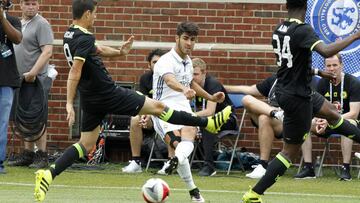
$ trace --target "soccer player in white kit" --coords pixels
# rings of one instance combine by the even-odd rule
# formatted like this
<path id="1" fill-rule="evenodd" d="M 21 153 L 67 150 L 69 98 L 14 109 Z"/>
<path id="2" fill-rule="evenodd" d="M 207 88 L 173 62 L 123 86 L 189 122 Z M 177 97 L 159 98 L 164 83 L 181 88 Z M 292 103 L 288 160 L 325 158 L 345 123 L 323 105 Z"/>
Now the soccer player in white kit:
<path id="1" fill-rule="evenodd" d="M 189 56 L 194 47 L 199 30 L 198 26 L 194 23 L 190 22 L 182 22 L 177 26 L 176 41 L 176 46 L 167 53 L 162 56 L 155 65 L 153 77 L 153 89 L 154 91 L 153 98 L 162 102 L 171 108 L 180 111 L 192 112 L 189 100 L 191 100 L 196 94 L 204 98 L 216 102 L 223 102 L 224 98 L 224 93 L 220 92 L 210 95 L 200 87 L 197 83 L 193 82 L 193 69 L 192 62 Z M 193 141 L 197 133 L 197 128 L 192 126 L 176 125 L 165 122 L 153 116 L 154 127 L 156 131 L 171 147 L 175 149 L 175 156 L 169 162 L 165 170 L 166 174 L 171 174 L 175 168 L 186 184 L 189 190 L 190 196 L 193 202 L 205 202 L 198 189 L 194 183 L 191 172 L 188 157 L 194 149 Z"/>

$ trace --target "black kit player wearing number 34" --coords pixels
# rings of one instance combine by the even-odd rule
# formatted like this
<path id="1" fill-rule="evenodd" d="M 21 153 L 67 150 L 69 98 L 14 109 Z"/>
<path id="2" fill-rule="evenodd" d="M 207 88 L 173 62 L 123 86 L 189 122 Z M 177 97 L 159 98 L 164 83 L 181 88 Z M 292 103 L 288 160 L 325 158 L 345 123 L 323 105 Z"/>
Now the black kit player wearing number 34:
<path id="1" fill-rule="evenodd" d="M 302 143 L 308 134 L 311 125 L 312 113 L 312 101 L 311 99 L 312 91 L 310 86 L 313 73 L 311 68 L 312 53 L 313 49 L 324 57 L 329 57 L 334 55 L 349 45 L 354 41 L 360 38 L 360 32 L 328 45 L 321 41 L 311 26 L 303 22 L 305 19 L 305 15 L 307 8 L 307 0 L 287 0 L 286 5 L 288 12 L 288 19 L 276 26 L 272 38 L 272 44 L 277 60 L 278 69 L 277 76 L 278 80 L 275 92 L 276 97 L 279 105 L 284 111 L 283 129 L 284 143 L 282 151 L 278 153 L 268 167 L 265 174 L 256 185 L 243 195 L 242 199 L 243 203 L 262 202 L 261 195 L 270 187 L 275 183 L 278 178 L 284 174 L 287 169 L 291 166 L 291 161 L 299 151 Z M 337 121 L 331 124 L 333 129 L 344 131 L 348 128 L 351 128 L 351 124 L 340 116 Z M 314 73 L 317 74 L 316 69 Z"/>

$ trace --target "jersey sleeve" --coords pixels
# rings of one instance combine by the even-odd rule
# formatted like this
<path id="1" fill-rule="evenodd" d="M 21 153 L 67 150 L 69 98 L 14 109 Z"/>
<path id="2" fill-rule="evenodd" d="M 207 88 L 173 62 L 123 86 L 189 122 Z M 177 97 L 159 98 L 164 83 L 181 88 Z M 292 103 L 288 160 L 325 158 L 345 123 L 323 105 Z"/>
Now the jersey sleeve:
<path id="1" fill-rule="evenodd" d="M 163 77 L 165 75 L 171 73 L 169 74 L 174 74 L 175 76 L 175 72 L 174 67 L 169 61 L 165 60 L 163 59 L 165 58 L 160 58 L 160 60 L 155 64 L 154 68 L 154 72 L 157 72 L 159 76 Z"/>
<path id="2" fill-rule="evenodd" d="M 360 86 L 360 81 L 358 79 L 354 78 L 352 78 L 351 84 L 350 95 L 349 102 L 360 102 L 360 90 L 359 92 Z"/>
<path id="3" fill-rule="evenodd" d="M 92 50 L 96 50 L 95 47 L 95 39 L 93 36 L 89 35 L 85 35 L 80 37 L 79 36 L 79 41 L 78 45 L 75 50 L 74 55 L 74 59 L 76 59 L 80 60 L 85 61 L 88 55 L 92 53 L 91 52 Z"/>
<path id="4" fill-rule="evenodd" d="M 306 24 L 299 26 L 299 27 L 296 31 L 295 37 L 299 40 L 299 47 L 312 50 L 317 44 L 321 42 L 320 38 L 318 36 L 315 32 L 313 28 L 309 25 L 307 24 Z"/>
<path id="5" fill-rule="evenodd" d="M 211 95 L 217 92 L 219 92 L 223 91 L 222 86 L 222 85 L 219 81 L 212 77 L 211 77 L 209 81 L 207 81 L 205 82 L 209 84 L 206 85 L 206 89 L 203 89 Z"/>
<path id="6" fill-rule="evenodd" d="M 40 46 L 48 45 L 52 44 L 54 39 L 53 32 L 49 23 L 45 20 L 43 21 L 41 21 L 41 22 L 37 28 L 36 32 L 36 36 L 37 40 L 38 41 Z"/>
<path id="7" fill-rule="evenodd" d="M 266 97 L 267 97 L 270 91 L 272 86 L 276 79 L 276 76 L 274 75 L 272 75 L 261 82 L 257 84 L 256 83 L 256 87 L 261 94 Z"/>

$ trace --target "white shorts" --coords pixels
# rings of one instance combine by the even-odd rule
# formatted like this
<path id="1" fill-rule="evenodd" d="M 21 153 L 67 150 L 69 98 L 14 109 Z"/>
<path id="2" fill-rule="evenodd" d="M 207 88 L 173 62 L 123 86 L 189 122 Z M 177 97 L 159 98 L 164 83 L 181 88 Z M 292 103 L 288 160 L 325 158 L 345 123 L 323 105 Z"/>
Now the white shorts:
<path id="1" fill-rule="evenodd" d="M 157 117 L 153 116 L 152 115 L 152 119 L 155 131 L 160 135 L 162 139 L 164 139 L 165 135 L 169 132 L 182 129 L 184 126 L 185 125 L 177 125 L 173 124 L 163 121 Z M 179 102 L 179 101 L 175 103 L 173 102 L 169 102 L 161 101 L 163 102 L 170 108 L 174 110 L 188 112 L 193 114 L 189 101 L 183 102 Z"/>

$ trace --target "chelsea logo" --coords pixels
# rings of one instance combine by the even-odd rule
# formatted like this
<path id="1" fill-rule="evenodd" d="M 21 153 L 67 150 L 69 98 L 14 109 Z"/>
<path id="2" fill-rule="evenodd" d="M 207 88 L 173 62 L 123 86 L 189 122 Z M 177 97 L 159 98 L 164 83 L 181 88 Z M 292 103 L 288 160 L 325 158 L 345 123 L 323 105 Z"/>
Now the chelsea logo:
<path id="1" fill-rule="evenodd" d="M 314 28 L 319 35 L 322 40 L 326 43 L 330 43 L 335 41 L 338 39 L 342 39 L 348 36 L 357 32 L 360 28 L 360 0 L 315 0 L 311 12 L 311 23 Z M 360 41 L 358 40 L 344 50 L 346 52 L 351 52 L 357 50 L 360 46 Z"/>

